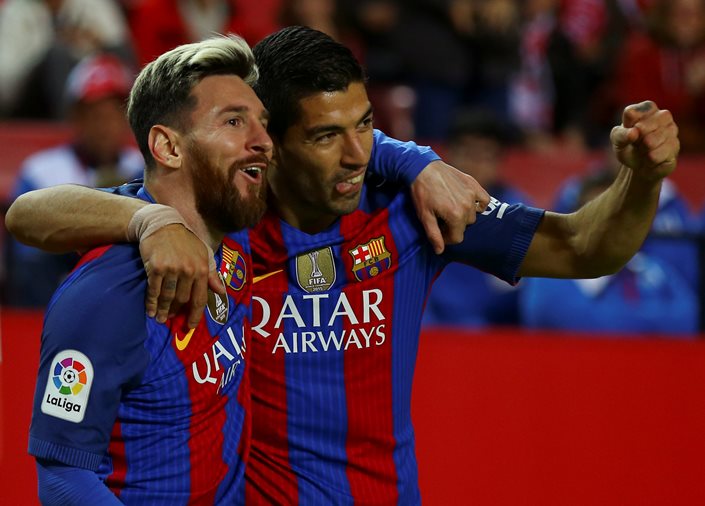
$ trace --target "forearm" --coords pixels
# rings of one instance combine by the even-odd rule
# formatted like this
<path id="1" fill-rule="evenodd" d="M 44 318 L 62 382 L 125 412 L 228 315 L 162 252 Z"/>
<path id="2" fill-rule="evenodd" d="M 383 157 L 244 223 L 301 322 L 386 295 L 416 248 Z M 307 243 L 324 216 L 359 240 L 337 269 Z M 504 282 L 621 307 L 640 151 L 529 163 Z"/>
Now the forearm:
<path id="1" fill-rule="evenodd" d="M 126 241 L 128 225 L 134 213 L 148 203 L 142 200 L 119 196 L 76 185 L 60 185 L 23 194 L 12 204 L 7 213 L 5 221 L 6 227 L 20 242 L 52 252 L 63 252 L 89 249 L 99 245 Z"/>
<path id="2" fill-rule="evenodd" d="M 601 195 L 586 204 L 573 214 L 563 214 L 546 211 L 517 274 L 522 277 L 591 278 L 611 274 L 617 271 L 638 251 L 650 229 L 657 208 L 661 183 L 660 179 L 641 179 L 628 168 L 622 168 L 613 184 Z"/>
<path id="3" fill-rule="evenodd" d="M 654 179 L 642 177 L 627 167 L 622 167 L 614 183 L 601 195 L 570 216 L 570 228 L 576 231 L 572 243 L 579 262 L 575 265 L 578 269 L 577 277 L 591 277 L 614 273 L 623 267 L 641 247 L 649 231 L 657 209 L 662 179 Z"/>

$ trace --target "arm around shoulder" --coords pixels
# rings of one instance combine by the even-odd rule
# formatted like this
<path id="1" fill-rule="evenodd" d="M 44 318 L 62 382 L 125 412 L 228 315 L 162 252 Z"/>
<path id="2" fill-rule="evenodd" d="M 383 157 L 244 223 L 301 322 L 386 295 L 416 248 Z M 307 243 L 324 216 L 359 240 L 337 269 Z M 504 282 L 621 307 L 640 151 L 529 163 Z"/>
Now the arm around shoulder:
<path id="1" fill-rule="evenodd" d="M 26 193 L 17 198 L 8 211 L 6 217 L 6 226 L 9 232 L 22 243 L 52 252 L 63 252 L 88 249 L 104 244 L 126 241 L 128 225 L 134 213 L 148 204 L 142 200 L 115 195 L 89 188 L 75 185 L 60 185 Z"/>

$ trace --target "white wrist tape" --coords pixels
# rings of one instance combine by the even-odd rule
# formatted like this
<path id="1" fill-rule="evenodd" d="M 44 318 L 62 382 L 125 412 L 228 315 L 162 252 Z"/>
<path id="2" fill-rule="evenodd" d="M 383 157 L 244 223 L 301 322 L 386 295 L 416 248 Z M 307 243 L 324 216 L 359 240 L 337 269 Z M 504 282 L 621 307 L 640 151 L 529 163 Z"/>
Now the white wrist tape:
<path id="1" fill-rule="evenodd" d="M 127 238 L 129 242 L 138 242 L 145 239 L 160 229 L 171 224 L 181 224 L 187 229 L 193 232 L 178 211 L 172 207 L 159 204 L 149 204 L 135 212 L 128 225 L 127 234 Z"/>
<path id="2" fill-rule="evenodd" d="M 128 225 L 127 236 L 128 242 L 140 242 L 167 225 L 174 224 L 180 224 L 192 233 L 198 237 L 186 223 L 184 219 L 178 211 L 172 207 L 159 204 L 149 204 L 135 212 Z M 208 244 L 202 242 L 207 249 L 210 271 L 215 271 L 216 267 L 213 250 Z"/>

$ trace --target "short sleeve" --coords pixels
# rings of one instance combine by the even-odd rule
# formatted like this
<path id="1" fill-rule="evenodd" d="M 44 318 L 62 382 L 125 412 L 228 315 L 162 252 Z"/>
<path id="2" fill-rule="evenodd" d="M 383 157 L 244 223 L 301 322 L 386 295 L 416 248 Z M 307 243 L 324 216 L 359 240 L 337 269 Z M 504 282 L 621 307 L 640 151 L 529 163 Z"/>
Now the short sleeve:
<path id="1" fill-rule="evenodd" d="M 369 171 L 394 183 L 403 183 L 410 186 L 422 170 L 430 163 L 441 158 L 429 147 L 417 145 L 414 141 L 404 142 L 389 137 L 379 130 L 375 130 L 373 148 L 369 165 Z"/>
<path id="2" fill-rule="evenodd" d="M 123 393 L 136 386 L 149 361 L 149 355 L 144 346 L 147 330 L 144 302 L 145 278 L 137 248 L 130 245 L 118 245 L 98 249 L 88 253 L 89 260 L 82 263 L 58 289 L 48 308 L 44 324 L 30 435 L 29 452 L 34 456 L 92 470 L 97 469 L 105 454 Z"/>
<path id="3" fill-rule="evenodd" d="M 486 211 L 479 215 L 475 223 L 467 227 L 463 243 L 446 248 L 444 255 L 446 261 L 456 261 L 468 264 L 480 269 L 512 284 L 518 282 L 517 273 L 545 211 L 522 204 L 507 204 L 492 198 Z"/>

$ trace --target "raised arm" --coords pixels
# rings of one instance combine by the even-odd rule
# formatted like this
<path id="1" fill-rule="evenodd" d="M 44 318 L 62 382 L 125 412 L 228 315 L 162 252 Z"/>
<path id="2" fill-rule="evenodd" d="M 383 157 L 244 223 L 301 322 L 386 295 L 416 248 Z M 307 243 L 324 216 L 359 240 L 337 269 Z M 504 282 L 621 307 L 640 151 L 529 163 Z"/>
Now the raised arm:
<path id="1" fill-rule="evenodd" d="M 140 251 L 148 277 L 146 304 L 147 314 L 162 322 L 190 301 L 188 321 L 192 328 L 198 324 L 207 300 L 207 287 L 222 294 L 223 287 L 216 274 L 212 253 L 206 245 L 181 224 L 160 225 L 160 214 L 149 213 L 154 205 L 140 200 L 74 185 L 61 185 L 27 193 L 19 197 L 11 206 L 6 216 L 6 227 L 20 242 L 52 252 L 84 250 L 105 244 L 140 240 Z M 154 218 L 152 223 L 132 221 L 137 211 L 141 211 L 141 217 Z"/>
<path id="2" fill-rule="evenodd" d="M 678 130 L 669 111 L 660 109 L 651 101 L 635 104 L 624 109 L 621 126 L 615 126 L 611 133 L 611 140 L 615 154 L 622 165 L 616 180 L 603 194 L 572 214 L 562 214 L 547 212 L 539 226 L 519 271 L 520 276 L 572 278 L 598 277 L 618 271 L 640 248 L 650 228 L 657 209 L 662 180 L 674 170 L 680 146 L 677 135 Z"/>

